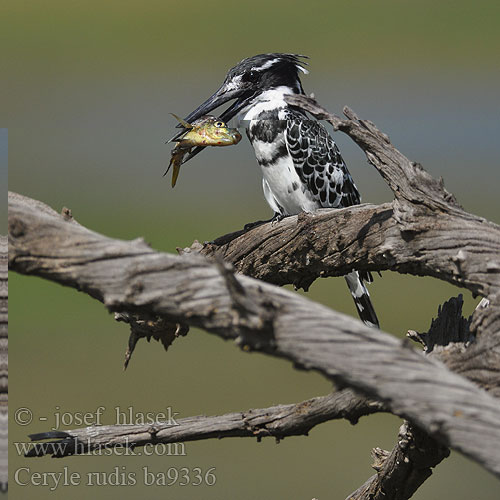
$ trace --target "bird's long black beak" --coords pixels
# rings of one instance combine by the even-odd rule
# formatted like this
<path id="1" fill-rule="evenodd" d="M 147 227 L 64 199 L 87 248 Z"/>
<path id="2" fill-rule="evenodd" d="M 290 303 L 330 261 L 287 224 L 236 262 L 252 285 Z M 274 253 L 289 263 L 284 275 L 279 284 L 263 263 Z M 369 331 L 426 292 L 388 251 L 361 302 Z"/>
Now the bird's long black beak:
<path id="1" fill-rule="evenodd" d="M 239 111 L 245 107 L 254 94 L 243 89 L 233 89 L 229 90 L 223 85 L 211 96 L 185 118 L 186 122 L 190 123 L 209 113 L 223 104 L 231 100 L 236 99 L 234 103 L 220 115 L 220 119 L 227 122 L 236 115 Z M 184 159 L 183 164 L 192 158 L 206 147 L 200 146 L 193 149 Z M 184 130 L 174 136 L 169 142 L 174 142 L 181 137 L 184 132 Z M 183 127 L 179 123 L 176 127 Z"/>
<path id="2" fill-rule="evenodd" d="M 217 108 L 223 104 L 233 99 L 241 97 L 244 92 L 241 90 L 235 89 L 231 90 L 227 90 L 224 85 L 218 89 L 218 90 L 196 109 L 191 113 L 190 113 L 186 119 L 187 123 L 196 120 L 202 116 L 207 114 L 211 111 Z"/>

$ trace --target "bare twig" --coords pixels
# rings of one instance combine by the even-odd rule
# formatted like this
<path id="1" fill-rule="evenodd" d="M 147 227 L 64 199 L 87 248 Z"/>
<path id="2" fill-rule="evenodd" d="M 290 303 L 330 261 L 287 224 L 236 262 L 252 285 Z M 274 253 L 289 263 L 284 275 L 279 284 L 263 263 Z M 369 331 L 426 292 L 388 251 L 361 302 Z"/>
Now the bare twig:
<path id="1" fill-rule="evenodd" d="M 173 443 L 214 438 L 235 437 L 255 437 L 259 440 L 265 437 L 273 437 L 278 440 L 288 436 L 306 435 L 315 426 L 328 420 L 345 418 L 354 424 L 362 416 L 385 410 L 380 402 L 369 400 L 349 389 L 321 397 L 317 397 L 297 404 L 281 405 L 263 409 L 255 409 L 212 417 L 198 416 L 144 425 L 120 425 L 89 427 L 82 429 L 42 433 L 30 436 L 35 442 L 44 439 L 57 439 L 50 442 L 34 444 L 27 456 L 40 456 L 48 454 L 59 457 L 75 454 L 81 454 L 104 447 L 117 446 L 143 446 L 149 443 Z"/>

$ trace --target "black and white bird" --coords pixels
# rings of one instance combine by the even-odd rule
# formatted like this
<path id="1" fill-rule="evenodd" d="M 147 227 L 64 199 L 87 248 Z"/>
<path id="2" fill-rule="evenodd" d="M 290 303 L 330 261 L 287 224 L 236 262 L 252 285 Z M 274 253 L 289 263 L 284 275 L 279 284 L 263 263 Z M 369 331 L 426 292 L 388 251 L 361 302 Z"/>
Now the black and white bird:
<path id="1" fill-rule="evenodd" d="M 275 214 L 275 219 L 304 212 L 311 212 L 321 208 L 342 208 L 361 203 L 361 199 L 358 191 L 336 144 L 323 125 L 298 108 L 288 105 L 283 96 L 289 94 L 304 94 L 298 73 L 308 73 L 302 60 L 305 56 L 279 53 L 267 53 L 245 59 L 229 70 L 221 87 L 184 120 L 191 122 L 229 101 L 235 100 L 219 117 L 226 122 L 237 115 L 247 126 L 247 135 L 254 149 L 257 160 L 262 170 L 264 196 Z M 360 317 L 365 324 L 378 327 L 379 323 L 364 282 L 371 282 L 370 274 L 353 271 L 345 277 Z M 195 148 L 185 161 L 189 160 L 204 148 Z"/>

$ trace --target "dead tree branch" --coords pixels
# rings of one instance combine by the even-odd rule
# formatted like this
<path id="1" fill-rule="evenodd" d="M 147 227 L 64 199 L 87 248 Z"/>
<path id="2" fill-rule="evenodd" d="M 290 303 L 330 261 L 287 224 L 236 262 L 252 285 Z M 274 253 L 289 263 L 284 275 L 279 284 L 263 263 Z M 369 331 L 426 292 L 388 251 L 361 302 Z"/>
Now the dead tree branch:
<path id="1" fill-rule="evenodd" d="M 86 229 L 73 220 L 58 214 L 23 196 L 11 194 L 9 200 L 9 263 L 11 268 L 21 273 L 41 276 L 81 290 L 100 300 L 112 311 L 130 311 L 148 315 L 160 316 L 173 323 L 181 323 L 199 327 L 225 338 L 233 338 L 241 345 L 292 361 L 303 368 L 316 370 L 338 383 L 349 386 L 385 404 L 389 411 L 406 418 L 426 431 L 444 445 L 461 451 L 500 476 L 500 402 L 464 378 L 451 372 L 442 363 L 425 358 L 408 345 L 387 334 L 367 327 L 357 320 L 335 312 L 293 293 L 245 276 L 228 276 L 229 270 L 210 263 L 201 255 L 171 255 L 155 252 L 140 239 L 128 242 L 111 239 Z"/>
<path id="2" fill-rule="evenodd" d="M 350 389 L 345 389 L 336 393 L 321 397 L 317 397 L 297 404 L 279 405 L 263 409 L 253 409 L 243 412 L 236 412 L 218 416 L 198 416 L 179 419 L 173 422 L 138 425 L 118 425 L 90 427 L 62 432 L 50 432 L 37 434 L 30 436 L 34 441 L 57 438 L 55 441 L 34 444 L 27 456 L 41 456 L 49 454 L 55 457 L 82 454 L 105 447 L 115 446 L 130 447 L 143 446 L 149 443 L 174 443 L 215 438 L 219 439 L 227 437 L 255 437 L 259 440 L 265 437 L 273 437 L 279 440 L 289 436 L 307 435 L 313 427 L 325 421 L 344 418 L 355 424 L 360 417 L 384 410 L 382 403 L 369 400 Z"/>
<path id="3" fill-rule="evenodd" d="M 317 117 L 329 120 L 335 128 L 344 131 L 366 152 L 368 160 L 374 165 L 388 183 L 395 196 L 394 202 L 375 206 L 366 204 L 339 210 L 319 210 L 313 214 L 303 214 L 286 218 L 277 225 L 264 224 L 246 232 L 240 231 L 217 238 L 214 242 L 203 245 L 195 242 L 193 250 L 208 256 L 217 254 L 233 264 L 237 271 L 278 285 L 291 284 L 306 288 L 318 277 L 346 275 L 354 267 L 359 270 L 378 271 L 388 270 L 417 275 L 431 276 L 468 289 L 473 293 L 485 297 L 495 296 L 500 288 L 500 226 L 464 211 L 444 188 L 443 182 L 434 179 L 418 164 L 410 161 L 391 144 L 386 136 L 369 121 L 358 119 L 350 109 L 345 109 L 349 119 L 343 120 L 327 112 L 313 100 L 304 96 L 288 96 L 287 100 L 307 110 Z"/>
<path id="4" fill-rule="evenodd" d="M 60 219 L 44 204 L 13 194 L 10 199 L 10 266 L 22 273 L 39 275 L 88 292 L 132 325 L 128 357 L 139 337 L 159 338 L 166 348 L 177 335 L 185 334 L 189 325 L 198 326 L 219 335 L 236 339 L 240 345 L 289 359 L 303 368 L 316 370 L 340 384 L 348 385 L 358 391 L 361 406 L 368 404 L 367 397 L 382 401 L 384 408 L 408 419 L 392 452 L 377 452 L 376 474 L 348 498 L 409 498 L 448 452 L 447 445 L 461 451 L 500 477 L 500 445 L 499 401 L 490 395 L 500 395 L 500 311 L 499 302 L 500 262 L 500 227 L 464 211 L 442 184 L 394 148 L 385 134 L 346 108 L 346 120 L 330 114 L 309 97 L 291 96 L 290 101 L 349 135 L 362 148 L 394 192 L 395 201 L 378 206 L 366 205 L 340 210 L 325 210 L 286 219 L 276 226 L 266 225 L 224 236 L 207 245 L 194 244 L 181 258 L 155 253 L 140 240 L 127 243 L 106 238 L 79 226 L 66 211 Z M 290 283 L 305 289 L 318 277 L 344 275 L 353 269 L 373 271 L 388 270 L 439 278 L 488 298 L 489 308 L 480 307 L 467 322 L 461 316 L 461 304 L 453 300 L 444 305 L 428 334 L 411 333 L 426 345 L 427 359 L 388 335 L 365 328 L 358 322 L 282 290 L 234 274 L 234 270 L 277 285 Z M 146 429 L 101 428 L 97 431 L 77 429 L 63 436 L 43 434 L 33 438 L 60 438 L 67 444 L 87 438 L 89 448 L 128 436 L 136 446 L 161 437 L 167 442 L 214 437 L 218 427 L 225 436 L 240 435 L 244 412 L 217 417 L 192 417 L 183 421 L 185 434 L 157 427 Z M 277 437 L 304 433 L 309 425 L 319 423 L 319 414 L 310 408 L 289 427 L 263 418 L 257 427 L 244 428 L 245 435 L 272 435 Z M 295 411 L 302 403 L 249 412 Z M 491 393 L 486 393 L 449 369 L 459 372 Z M 200 257 L 198 253 L 206 255 L 215 266 Z M 194 429 L 190 426 L 193 419 L 200 419 Z M 239 425 L 231 426 L 233 416 Z"/>
<path id="5" fill-rule="evenodd" d="M 406 421 L 400 429 L 396 443 L 391 452 L 376 448 L 371 451 L 374 461 L 373 467 L 377 472 L 359 488 L 345 500 L 385 500 L 389 498 L 396 500 L 405 500 L 411 497 L 419 487 L 432 473 L 432 469 L 449 455 L 449 449 L 417 427 Z M 469 321 L 462 317 L 463 297 L 459 297 L 451 299 L 439 308 L 437 317 L 432 320 L 429 331 L 425 333 L 419 333 L 409 330 L 408 335 L 413 339 L 424 345 L 426 354 L 448 362 L 457 351 L 461 352 L 472 339 L 468 327 Z"/>
<path id="6" fill-rule="evenodd" d="M 400 428 L 396 445 L 391 452 L 376 448 L 371 451 L 375 463 L 371 466 L 378 472 L 359 488 L 345 499 L 347 500 L 384 500 L 388 499 L 399 500 L 409 499 L 426 479 L 432 474 L 432 469 L 449 455 L 449 450 L 421 430 L 405 422 Z"/>

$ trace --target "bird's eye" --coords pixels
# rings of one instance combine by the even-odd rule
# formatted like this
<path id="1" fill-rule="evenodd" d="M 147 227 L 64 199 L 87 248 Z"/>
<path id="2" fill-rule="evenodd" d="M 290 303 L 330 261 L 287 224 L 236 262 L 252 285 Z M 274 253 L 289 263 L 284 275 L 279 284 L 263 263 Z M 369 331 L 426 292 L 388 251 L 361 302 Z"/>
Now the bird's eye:
<path id="1" fill-rule="evenodd" d="M 243 79 L 248 82 L 253 82 L 257 80 L 259 76 L 259 72 L 254 70 L 253 70 L 246 73 L 243 75 Z"/>
<path id="2" fill-rule="evenodd" d="M 221 121 L 218 121 L 214 123 L 215 127 L 220 128 L 224 127 L 225 125 L 225 123 Z"/>

